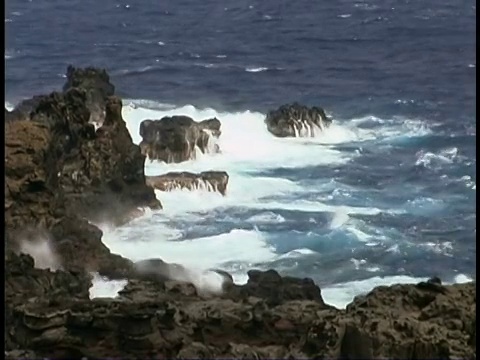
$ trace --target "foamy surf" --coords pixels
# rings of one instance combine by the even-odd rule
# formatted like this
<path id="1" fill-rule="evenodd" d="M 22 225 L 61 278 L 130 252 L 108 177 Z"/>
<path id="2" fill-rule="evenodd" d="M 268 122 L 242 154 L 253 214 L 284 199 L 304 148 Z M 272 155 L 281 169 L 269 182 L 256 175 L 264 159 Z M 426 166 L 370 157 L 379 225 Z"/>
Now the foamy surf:
<path id="1" fill-rule="evenodd" d="M 249 72 L 253 73 L 266 71 L 269 69 L 266 67 L 248 67 L 244 70 L 247 72 Z"/>
<path id="2" fill-rule="evenodd" d="M 377 215 L 383 212 L 393 213 L 404 213 L 405 209 L 381 209 L 377 207 L 333 205 L 320 196 L 317 200 L 297 198 L 312 191 L 309 187 L 285 178 L 261 175 L 266 171 L 282 168 L 302 168 L 312 166 L 345 166 L 361 153 L 341 151 L 334 146 L 342 144 L 355 144 L 426 135 L 430 130 L 421 121 L 404 119 L 383 119 L 372 117 L 335 122 L 329 127 L 306 137 L 279 139 L 269 133 L 264 123 L 265 114 L 248 111 L 233 113 L 219 112 L 211 108 L 199 109 L 189 105 L 180 107 L 143 100 L 126 100 L 123 115 L 134 142 L 140 144 L 139 126 L 144 119 L 159 119 L 165 116 L 186 115 L 198 121 L 214 117 L 220 119 L 222 134 L 217 142 L 222 152 L 218 154 L 198 154 L 194 160 L 173 164 L 147 160 L 145 169 L 146 175 L 158 175 L 173 171 L 184 171 L 197 172 L 215 170 L 227 171 L 230 177 L 226 196 L 204 189 L 164 192 L 156 191 L 156 195 L 162 202 L 164 209 L 142 217 L 122 228 L 105 230 L 104 242 L 112 251 L 136 261 L 156 257 L 168 262 L 179 263 L 191 270 L 197 284 L 213 284 L 204 277 L 207 270 L 213 268 L 223 269 L 231 273 L 235 282 L 240 284 L 247 281 L 246 271 L 253 268 L 266 268 L 275 261 L 292 259 L 296 261 L 320 254 L 308 248 L 301 247 L 284 253 L 277 253 L 274 247 L 269 244 L 268 234 L 257 230 L 256 226 L 280 224 L 286 221 L 276 210 L 312 213 L 332 213 L 327 227 L 332 231 L 341 231 L 353 234 L 364 246 L 375 246 L 380 241 L 388 241 L 387 237 L 371 231 L 361 220 L 350 218 L 355 215 Z M 245 209 L 255 213 L 243 220 L 255 228 L 251 230 L 237 229 L 221 232 L 215 235 L 194 237 L 185 235 L 195 229 L 208 213 L 231 208 Z M 408 281 L 401 277 L 389 279 L 347 283 L 325 289 L 326 300 L 336 305 L 343 306 L 357 294 L 372 288 L 378 283 Z M 367 271 L 373 272 L 381 271 L 379 267 L 366 267 Z M 331 181 L 319 187 L 331 188 L 335 183 Z M 178 228 L 178 221 L 191 226 Z M 414 283 L 420 279 L 407 278 Z"/>

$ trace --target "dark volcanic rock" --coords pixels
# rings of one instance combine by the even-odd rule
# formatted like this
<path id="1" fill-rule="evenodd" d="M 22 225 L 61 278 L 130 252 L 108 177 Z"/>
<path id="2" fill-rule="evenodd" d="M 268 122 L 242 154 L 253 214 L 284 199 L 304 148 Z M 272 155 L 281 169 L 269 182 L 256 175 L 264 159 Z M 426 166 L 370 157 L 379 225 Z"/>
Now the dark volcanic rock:
<path id="1" fill-rule="evenodd" d="M 314 107 L 310 108 L 300 105 L 297 102 L 290 105 L 284 105 L 277 109 L 268 113 L 265 119 L 268 131 L 278 137 L 313 137 L 331 124 L 332 120 L 327 116 L 322 108 Z"/>
<path id="2" fill-rule="evenodd" d="M 347 308 L 344 317 L 352 321 L 346 327 L 342 350 L 342 354 L 348 358 L 399 358 L 424 359 L 475 358 L 476 284 L 472 283 L 443 286 L 435 282 L 412 285 L 395 285 L 390 287 L 382 286 L 376 288 L 367 295 L 357 297 Z"/>
<path id="3" fill-rule="evenodd" d="M 435 290 L 416 285 L 405 285 L 378 288 L 365 296 L 358 297 L 344 312 L 325 305 L 318 296 L 319 290 L 312 292 L 311 280 L 283 279 L 273 271 L 250 273 L 250 284 L 239 287 L 246 296 L 235 297 L 229 294 L 219 297 L 198 295 L 194 287 L 186 283 L 171 281 L 161 282 L 132 279 L 116 299 L 85 300 L 85 286 L 63 285 L 68 291 L 53 298 L 53 290 L 43 278 L 53 278 L 59 276 L 46 270 L 35 270 L 37 274 L 33 288 L 43 287 L 46 295 L 41 299 L 8 308 L 6 320 L 7 332 L 6 347 L 8 351 L 24 349 L 41 357 L 144 358 L 158 357 L 175 358 L 316 358 L 343 359 L 366 358 L 450 359 L 457 358 L 475 358 L 475 284 L 446 286 Z M 32 273 L 31 264 L 16 267 L 13 271 Z M 272 301 L 274 294 L 280 294 L 281 300 Z M 10 271 L 7 275 L 8 284 L 13 279 Z M 149 265 L 160 265 L 154 259 Z"/>
<path id="4" fill-rule="evenodd" d="M 83 219 L 123 223 L 135 215 L 139 207 L 160 208 L 159 203 L 152 189 L 145 184 L 144 167 L 145 157 L 141 154 L 139 146 L 133 144 L 121 114 L 122 100 L 112 96 L 105 101 L 106 117 L 102 126 L 97 132 L 89 121 L 90 112 L 86 105 L 86 92 L 81 89 L 73 88 L 63 93 L 54 93 L 36 98 L 38 102 L 27 120 L 11 121 L 5 124 L 5 176 L 5 217 L 8 237 L 7 248 L 14 249 L 20 240 L 25 238 L 21 233 L 28 226 L 53 231 L 52 246 L 57 250 L 69 249 L 64 252 L 63 266 L 83 266 L 92 270 L 101 264 L 108 264 L 109 251 L 101 242 L 101 233 Z"/>
<path id="5" fill-rule="evenodd" d="M 155 189 L 163 191 L 171 191 L 177 189 L 187 189 L 191 190 L 204 189 L 208 191 L 217 192 L 221 193 L 222 195 L 226 195 L 226 193 L 229 177 L 227 173 L 223 171 L 208 171 L 197 174 L 186 172 L 172 172 L 158 176 L 146 176 L 146 183 Z"/>
<path id="6" fill-rule="evenodd" d="M 187 116 L 173 116 L 171 117 L 165 117 L 159 120 L 144 120 L 140 125 L 140 134 L 144 140 L 140 144 L 143 154 L 147 155 L 151 160 L 160 160 L 169 163 L 178 163 L 196 158 L 196 147 L 203 153 L 214 153 L 219 152 L 219 147 L 212 141 L 220 136 L 220 129 L 221 125 L 219 120 L 215 118 L 197 122 Z"/>
<path id="7" fill-rule="evenodd" d="M 21 102 L 11 111 L 5 110 L 6 121 L 29 120 L 31 112 L 35 109 L 45 96 L 41 95 L 39 96 L 35 96 L 29 99 L 26 99 Z"/>
<path id="8" fill-rule="evenodd" d="M 272 306 L 276 306 L 288 301 L 297 300 L 307 300 L 316 301 L 326 308 L 330 308 L 330 306 L 325 304 L 321 296 L 320 288 L 309 278 L 302 279 L 290 277 L 283 277 L 273 270 L 264 271 L 252 270 L 247 273 L 249 278 L 247 284 L 243 286 L 234 286 L 227 294 L 233 298 L 247 298 L 252 296 L 264 299 Z"/>
<path id="9" fill-rule="evenodd" d="M 113 96 L 115 92 L 115 88 L 113 84 L 111 84 L 109 76 L 105 70 L 90 67 L 88 68 L 76 68 L 70 65 L 67 69 L 67 81 L 63 88 L 63 91 L 67 91 L 72 88 L 78 88 L 84 90 L 86 94 L 86 105 L 90 112 L 90 122 L 94 123 L 98 127 L 102 125 L 105 118 L 106 103 L 109 96 Z"/>

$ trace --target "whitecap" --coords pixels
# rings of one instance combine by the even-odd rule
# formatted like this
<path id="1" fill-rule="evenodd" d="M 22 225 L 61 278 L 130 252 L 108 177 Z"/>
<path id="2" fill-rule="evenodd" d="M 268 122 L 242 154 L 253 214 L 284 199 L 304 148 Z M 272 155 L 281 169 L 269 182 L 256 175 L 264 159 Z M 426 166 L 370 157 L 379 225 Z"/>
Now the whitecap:
<path id="1" fill-rule="evenodd" d="M 245 221 L 257 224 L 265 224 L 278 223 L 282 223 L 286 221 L 285 218 L 280 215 L 270 211 L 266 212 L 263 212 L 250 217 Z"/>
<path id="2" fill-rule="evenodd" d="M 449 241 L 444 241 L 446 242 L 428 242 L 421 244 L 419 244 L 419 248 L 420 247 L 426 248 L 429 251 L 442 255 L 452 257 L 453 244 Z"/>
<path id="3" fill-rule="evenodd" d="M 266 67 L 248 67 L 244 69 L 246 70 L 244 71 L 253 73 L 266 71 L 269 69 Z"/>
<path id="4" fill-rule="evenodd" d="M 290 259 L 301 258 L 306 256 L 318 254 L 318 253 L 310 249 L 306 248 L 298 248 L 300 249 L 295 249 L 279 256 L 277 258 L 278 260 L 283 259 Z"/>
<path id="5" fill-rule="evenodd" d="M 246 262 L 250 267 L 258 263 L 270 262 L 277 257 L 274 248 L 267 244 L 264 233 L 253 230 L 234 229 L 229 232 L 217 235 L 179 241 L 172 241 L 168 236 L 168 232 L 173 230 L 167 227 L 165 223 L 159 222 L 149 223 L 149 232 L 156 235 L 145 242 L 132 241 L 136 234 L 140 235 L 144 230 L 132 227 L 121 230 L 116 229 L 104 234 L 103 241 L 111 251 L 136 261 L 152 258 L 160 258 L 169 263 L 178 263 L 188 267 L 206 271 L 211 268 L 220 268 L 227 262 Z"/>

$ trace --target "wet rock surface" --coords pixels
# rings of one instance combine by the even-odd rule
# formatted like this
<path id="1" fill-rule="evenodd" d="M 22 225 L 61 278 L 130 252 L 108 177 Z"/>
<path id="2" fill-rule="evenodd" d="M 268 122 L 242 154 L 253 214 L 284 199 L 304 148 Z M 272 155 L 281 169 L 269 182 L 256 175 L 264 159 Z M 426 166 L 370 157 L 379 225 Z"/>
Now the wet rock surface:
<path id="1" fill-rule="evenodd" d="M 310 108 L 296 103 L 284 105 L 277 109 L 267 113 L 265 120 L 266 125 L 269 132 L 278 137 L 313 137 L 320 134 L 322 130 L 330 126 L 332 120 L 327 116 L 322 108 L 316 107 Z"/>
<path id="2" fill-rule="evenodd" d="M 227 173 L 223 171 L 209 171 L 203 172 L 197 174 L 188 172 L 169 172 L 169 173 L 157 176 L 146 176 L 146 184 L 156 189 L 162 191 L 168 191 L 184 189 L 193 190 L 205 189 L 205 190 L 213 192 L 218 192 L 223 195 L 226 195 L 227 188 L 229 177 Z"/>
<path id="3" fill-rule="evenodd" d="M 188 116 L 175 115 L 177 116 L 165 117 L 159 120 L 144 120 L 140 125 L 140 134 L 143 139 L 140 145 L 143 154 L 152 160 L 159 160 L 168 163 L 178 163 L 190 160 L 195 159 L 197 150 L 203 153 L 218 153 L 220 150 L 215 141 L 221 134 L 221 122 L 216 118 L 204 120 L 198 123 Z"/>
<path id="4" fill-rule="evenodd" d="M 91 67 L 87 68 L 76 68 L 72 66 L 69 66 L 66 73 L 67 79 L 62 91 L 67 91 L 71 88 L 78 88 L 84 90 L 86 95 L 86 99 L 85 104 L 90 112 L 90 116 L 89 121 L 97 127 L 100 127 L 105 119 L 106 113 L 105 111 L 107 99 L 115 94 L 115 88 L 113 84 L 111 84 L 109 76 L 105 70 Z"/>
<path id="5" fill-rule="evenodd" d="M 283 278 L 275 272 L 250 272 L 248 284 L 242 286 L 232 285 L 221 294 L 200 295 L 195 286 L 186 282 L 167 280 L 131 280 L 115 299 L 87 299 L 88 278 L 82 282 L 78 274 L 51 273 L 47 270 L 32 269 L 32 261 L 25 260 L 23 255 L 23 265 L 13 269 L 25 273 L 21 280 L 37 283 L 31 290 L 22 292 L 23 301 L 12 306 L 7 318 L 8 343 L 10 352 L 25 349 L 39 356 L 96 358 L 105 357 L 254 358 L 406 358 L 411 359 L 474 358 L 476 349 L 475 336 L 475 284 L 425 286 L 424 284 L 381 287 L 364 296 L 358 297 L 344 310 L 338 310 L 324 303 L 319 289 L 311 280 Z M 18 287 L 7 286 L 7 293 L 11 294 L 20 292 Z M 12 271 L 6 275 L 12 284 L 18 281 Z M 59 286 L 63 291 L 55 291 Z"/>
<path id="6" fill-rule="evenodd" d="M 418 284 L 377 287 L 369 293 L 358 297 L 342 311 L 324 303 L 321 291 L 312 280 L 283 277 L 275 271 L 249 271 L 246 285 L 236 285 L 229 274 L 217 269 L 200 273 L 179 264 L 169 264 L 160 259 L 149 259 L 135 263 L 111 252 L 101 241 L 102 231 L 90 222 L 108 221 L 119 224 L 136 215 L 139 207 L 161 207 L 144 174 L 144 155 L 132 141 L 121 115 L 122 101 L 110 93 L 109 80 L 100 69 L 70 70 L 65 91 L 39 97 L 18 107 L 15 117 L 7 119 L 15 111 L 6 113 L 5 160 L 5 358 L 284 358 L 375 359 L 379 358 L 432 359 L 476 359 L 476 282 L 444 286 L 438 278 Z M 208 129 L 213 136 L 219 136 L 220 124 L 214 119 L 203 125 L 181 117 L 179 126 L 171 118 L 160 126 L 161 131 L 145 130 L 153 123 L 143 123 L 143 138 L 155 143 L 157 134 L 172 136 L 166 146 L 179 162 L 190 155 L 184 148 L 186 138 L 175 136 L 192 132 L 194 140 L 202 144 L 203 129 Z M 89 299 L 93 271 L 109 279 L 127 279 L 128 283 L 116 298 Z M 92 113 L 105 114 L 98 129 L 92 123 Z M 105 104 L 94 110 L 91 103 L 101 104 Z"/>

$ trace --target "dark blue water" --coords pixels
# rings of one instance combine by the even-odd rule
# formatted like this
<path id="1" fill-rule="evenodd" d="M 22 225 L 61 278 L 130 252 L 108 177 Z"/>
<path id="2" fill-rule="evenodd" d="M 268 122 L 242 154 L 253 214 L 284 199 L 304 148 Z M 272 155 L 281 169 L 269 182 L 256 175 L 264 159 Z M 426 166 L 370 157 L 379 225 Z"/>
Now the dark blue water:
<path id="1" fill-rule="evenodd" d="M 231 112 L 250 110 L 264 112 L 285 103 L 295 101 L 323 106 L 342 125 L 370 131 L 378 135 L 372 142 L 351 140 L 327 147 L 345 154 L 356 154 L 347 164 L 317 165 L 291 168 L 280 166 L 250 173 L 267 177 L 287 179 L 310 191 L 266 197 L 261 200 L 319 201 L 330 206 L 356 206 L 381 209 L 377 214 L 348 214 L 357 229 L 370 235 L 369 241 L 359 242 L 358 235 L 329 226 L 336 212 L 277 209 L 270 210 L 288 220 L 282 223 L 256 224 L 258 230 L 268 235 L 266 240 L 280 255 L 299 248 L 311 249 L 317 256 L 313 258 L 278 260 L 268 263 L 295 274 L 312 276 L 323 285 L 380 275 L 441 276 L 450 280 L 457 274 L 475 275 L 476 231 L 476 81 L 476 11 L 475 2 L 454 0 L 316 1 L 232 1 L 181 1 L 103 2 L 88 0 L 57 1 L 11 0 L 6 3 L 6 83 L 7 101 L 14 103 L 25 97 L 60 88 L 67 65 L 106 67 L 121 97 L 132 99 L 145 99 L 181 106 L 186 104 Z M 182 229 L 184 239 L 225 233 L 233 229 L 251 229 L 252 223 L 244 221 L 256 213 L 252 210 L 232 206 L 205 213 L 192 233 L 184 224 L 169 223 Z M 388 136 L 388 127 L 405 130 L 405 136 Z M 364 259 L 371 271 L 356 267 L 353 259 Z"/>

